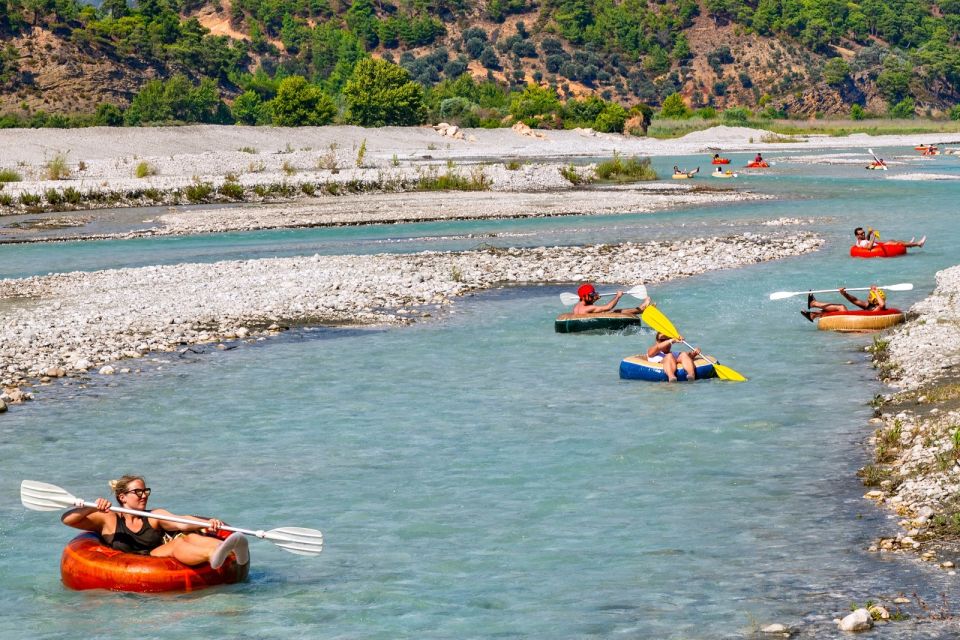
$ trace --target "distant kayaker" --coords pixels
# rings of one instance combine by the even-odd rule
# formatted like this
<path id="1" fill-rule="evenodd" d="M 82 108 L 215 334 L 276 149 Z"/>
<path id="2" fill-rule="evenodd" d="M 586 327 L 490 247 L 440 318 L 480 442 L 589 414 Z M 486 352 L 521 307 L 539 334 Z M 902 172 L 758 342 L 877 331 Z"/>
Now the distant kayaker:
<path id="1" fill-rule="evenodd" d="M 721 158 L 719 154 L 720 153 L 715 153 L 713 157 L 714 162 L 715 161 L 719 161 Z"/>
<path id="2" fill-rule="evenodd" d="M 721 166 L 718 165 L 715 170 L 715 174 L 719 175 L 723 175 L 725 173 L 724 172 Z"/>
<path id="3" fill-rule="evenodd" d="M 753 161 L 754 164 L 759 164 L 764 162 L 764 161 L 760 152 L 758 152 Z"/>
<path id="4" fill-rule="evenodd" d="M 112 504 L 103 497 L 96 499 L 97 508 L 79 507 L 66 512 L 61 519 L 63 523 L 76 528 L 97 533 L 107 546 L 122 552 L 159 557 L 172 557 L 184 564 L 193 566 L 208 563 L 215 569 L 220 567 L 232 551 L 236 553 L 238 564 L 246 564 L 249 560 L 247 541 L 243 535 L 237 531 L 224 540 L 195 533 L 205 527 L 217 532 L 224 524 L 218 519 L 209 519 L 203 527 L 160 520 L 127 514 L 110 513 Z M 151 492 L 141 476 L 126 475 L 109 483 L 120 506 L 146 512 L 146 504 Z M 161 515 L 174 515 L 167 511 L 158 508 L 151 512 Z M 176 516 L 183 518 L 193 516 Z"/>
<path id="5" fill-rule="evenodd" d="M 839 293 L 856 306 L 867 311 L 877 311 L 886 308 L 886 293 L 874 285 L 870 288 L 867 300 L 861 300 L 848 293 L 845 288 L 837 289 Z M 817 301 L 811 292 L 808 296 L 808 310 L 801 310 L 801 315 L 812 322 L 824 313 L 841 312 L 850 310 L 843 304 L 837 303 L 826 303 Z M 818 311 L 810 311 L 811 308 Z"/>
<path id="6" fill-rule="evenodd" d="M 579 300 L 573 308 L 572 313 L 577 314 L 606 313 L 606 312 L 621 313 L 631 315 L 638 315 L 651 303 L 651 299 L 647 295 L 640 305 L 634 308 L 616 309 L 614 308 L 625 293 L 618 290 L 609 303 L 599 306 L 595 304 L 601 297 L 597 292 L 593 285 L 589 283 L 585 283 L 578 288 L 577 292 Z"/>
<path id="7" fill-rule="evenodd" d="M 655 343 L 647 350 L 647 361 L 661 363 L 669 382 L 674 382 L 678 380 L 676 374 L 678 363 L 686 372 L 688 381 L 696 380 L 696 369 L 694 363 L 695 358 L 700 354 L 699 348 L 689 352 L 684 351 L 677 355 L 671 352 L 672 344 L 684 341 L 681 335 L 676 340 L 658 331 L 655 338 Z"/>
<path id="8" fill-rule="evenodd" d="M 863 227 L 858 227 L 854 230 L 856 242 L 856 246 L 869 250 L 873 248 L 876 243 L 879 242 L 879 234 L 876 230 L 869 228 L 865 231 Z M 923 247 L 925 243 L 926 237 L 925 235 L 918 241 L 912 237 L 910 241 L 894 240 L 888 240 L 883 242 L 890 244 L 901 244 L 907 247 Z"/>

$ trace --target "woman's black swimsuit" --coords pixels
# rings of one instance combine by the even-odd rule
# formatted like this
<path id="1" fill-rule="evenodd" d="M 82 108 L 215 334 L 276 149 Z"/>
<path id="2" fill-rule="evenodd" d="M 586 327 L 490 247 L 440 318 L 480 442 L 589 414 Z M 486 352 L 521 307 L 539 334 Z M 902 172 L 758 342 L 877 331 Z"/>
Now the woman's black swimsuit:
<path id="1" fill-rule="evenodd" d="M 126 525 L 124 519 L 120 514 L 116 514 L 117 519 L 115 532 L 111 540 L 107 541 L 108 545 L 115 550 L 141 555 L 149 555 L 151 551 L 164 543 L 164 536 L 163 532 L 152 527 L 146 518 L 140 518 L 144 525 L 139 532 L 132 532 Z"/>

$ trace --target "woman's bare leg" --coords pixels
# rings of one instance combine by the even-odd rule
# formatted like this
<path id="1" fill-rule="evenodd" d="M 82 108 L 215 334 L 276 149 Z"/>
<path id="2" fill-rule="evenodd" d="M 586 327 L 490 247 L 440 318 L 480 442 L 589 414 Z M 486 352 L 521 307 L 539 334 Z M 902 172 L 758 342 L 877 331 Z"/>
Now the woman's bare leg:
<path id="1" fill-rule="evenodd" d="M 677 365 L 676 357 L 671 352 L 665 356 L 661 363 L 670 383 L 677 381 L 676 375 Z"/>

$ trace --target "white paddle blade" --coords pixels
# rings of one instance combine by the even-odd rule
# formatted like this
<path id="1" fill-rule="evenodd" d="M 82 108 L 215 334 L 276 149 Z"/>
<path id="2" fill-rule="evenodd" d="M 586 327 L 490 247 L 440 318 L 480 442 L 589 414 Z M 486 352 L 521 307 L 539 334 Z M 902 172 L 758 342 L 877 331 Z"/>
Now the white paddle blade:
<path id="1" fill-rule="evenodd" d="M 803 292 L 793 292 L 782 291 L 778 292 L 770 293 L 769 298 L 771 300 L 778 300 L 783 299 L 797 295 Z"/>
<path id="2" fill-rule="evenodd" d="M 21 484 L 21 501 L 24 507 L 37 511 L 55 511 L 76 506 L 78 499 L 56 485 L 30 480 L 23 480 Z"/>
<path id="3" fill-rule="evenodd" d="M 914 286 L 912 283 L 901 283 L 899 284 L 891 285 L 879 288 L 883 289 L 895 291 L 908 291 L 913 290 Z"/>
<path id="4" fill-rule="evenodd" d="M 560 298 L 563 305 L 568 306 L 576 304 L 579 300 L 579 297 L 574 294 L 565 292 L 560 294 Z"/>
<path id="5" fill-rule="evenodd" d="M 648 294 L 647 289 L 645 285 L 637 285 L 626 291 L 625 293 L 639 299 L 645 298 Z"/>
<path id="6" fill-rule="evenodd" d="M 277 546 L 291 553 L 307 556 L 315 556 L 321 554 L 323 547 L 323 534 L 319 530 L 297 527 L 284 527 L 265 532 L 263 537 L 272 542 Z"/>

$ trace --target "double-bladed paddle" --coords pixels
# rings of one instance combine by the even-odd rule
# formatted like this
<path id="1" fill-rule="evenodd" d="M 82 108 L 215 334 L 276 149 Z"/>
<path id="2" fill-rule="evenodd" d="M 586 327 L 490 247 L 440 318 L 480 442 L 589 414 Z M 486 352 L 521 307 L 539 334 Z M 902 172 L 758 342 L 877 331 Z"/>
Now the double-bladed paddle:
<path id="1" fill-rule="evenodd" d="M 873 157 L 875 161 L 875 166 L 878 166 L 884 170 L 888 170 L 886 164 L 880 159 L 876 155 L 873 150 L 868 148 L 868 150 Z"/>
<path id="2" fill-rule="evenodd" d="M 284 527 L 266 531 L 260 530 L 250 530 L 224 525 L 222 529 L 267 540 L 288 552 L 306 556 L 315 556 L 321 553 L 323 546 L 323 535 L 319 530 L 297 527 Z M 55 511 L 69 508 L 82 507 L 96 508 L 96 503 L 85 501 L 72 495 L 64 489 L 54 485 L 37 481 L 23 480 L 21 484 L 21 502 L 26 508 L 37 511 Z M 207 522 L 137 510 L 111 506 L 111 511 L 162 520 L 203 527 L 207 526 Z"/>
<path id="3" fill-rule="evenodd" d="M 802 295 L 816 293 L 838 292 L 840 289 L 829 289 L 825 290 L 818 290 L 796 291 L 792 292 L 788 291 L 781 291 L 772 293 L 768 296 L 770 300 L 776 300 L 783 299 L 797 295 Z M 899 284 L 879 286 L 876 288 L 893 291 L 908 291 L 914 288 L 913 283 L 899 283 Z M 859 291 L 870 290 L 872 287 L 857 287 L 853 288 L 846 288 L 847 291 Z"/>
<path id="4" fill-rule="evenodd" d="M 665 315 L 653 305 L 649 305 L 642 313 L 642 319 L 652 328 L 656 331 L 665 335 L 675 340 L 679 339 L 688 347 L 692 350 L 695 348 L 686 341 L 680 338 L 680 334 L 675 327 Z M 743 375 L 729 367 L 721 365 L 717 362 L 713 362 L 714 369 L 720 379 L 731 381 L 745 381 L 747 380 Z"/>
<path id="5" fill-rule="evenodd" d="M 647 290 L 645 286 L 641 284 L 624 291 L 624 294 L 639 298 L 645 298 L 647 295 Z M 575 305 L 579 300 L 579 296 L 575 294 L 567 292 L 560 293 L 561 302 L 566 306 Z M 617 292 L 608 292 L 606 293 L 598 294 L 602 297 L 614 295 Z"/>

